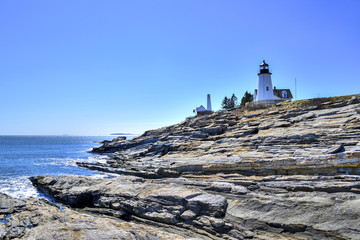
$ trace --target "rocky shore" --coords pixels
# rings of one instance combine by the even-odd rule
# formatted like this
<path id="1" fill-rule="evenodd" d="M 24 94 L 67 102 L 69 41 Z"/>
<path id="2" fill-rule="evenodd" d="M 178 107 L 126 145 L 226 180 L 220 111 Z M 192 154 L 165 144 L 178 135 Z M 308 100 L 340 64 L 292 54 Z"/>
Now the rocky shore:
<path id="1" fill-rule="evenodd" d="M 141 222 L 136 223 L 122 220 L 102 214 L 87 212 L 78 209 L 74 210 L 67 207 L 52 204 L 45 200 L 29 199 L 24 200 L 14 199 L 4 195 L 0 195 L 0 218 L 2 218 L 0 225 L 0 239 L 37 239 L 41 240 L 58 239 L 104 239 L 102 240 L 114 239 L 192 239 L 192 236 L 187 237 L 177 234 L 177 230 L 169 231 L 162 230 Z"/>
<path id="2" fill-rule="evenodd" d="M 82 167 L 109 173 L 109 177 L 97 178 L 82 176 L 37 176 L 30 179 L 40 191 L 63 205 L 33 199 L 17 200 L 0 194 L 0 239 L 20 238 L 29 239 L 360 239 L 360 95 L 280 103 L 273 106 L 255 109 L 244 108 L 218 112 L 205 116 L 194 117 L 176 125 L 148 131 L 138 137 L 128 140 L 121 137 L 105 142 L 100 147 L 93 149 L 93 153 L 108 156 L 107 163 L 77 163 Z"/>

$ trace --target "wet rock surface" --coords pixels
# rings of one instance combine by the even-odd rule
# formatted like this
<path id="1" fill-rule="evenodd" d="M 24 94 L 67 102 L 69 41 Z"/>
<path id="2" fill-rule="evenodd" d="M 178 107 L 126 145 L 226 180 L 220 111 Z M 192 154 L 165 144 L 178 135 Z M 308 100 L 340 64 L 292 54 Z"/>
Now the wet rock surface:
<path id="1" fill-rule="evenodd" d="M 83 220 L 92 217 L 113 229 L 105 232 L 121 231 L 125 239 L 182 239 L 360 239 L 360 96 L 346 96 L 333 98 L 307 100 L 256 109 L 237 109 L 229 111 L 221 111 L 205 116 L 194 117 L 176 125 L 148 131 L 138 137 L 128 140 L 120 138 L 104 142 L 102 146 L 94 149 L 94 153 L 108 156 L 107 163 L 78 163 L 79 166 L 110 173 L 105 179 L 81 176 L 38 176 L 31 179 L 33 183 L 40 191 L 72 209 L 65 209 Z M 11 223 L 0 224 L 0 238 L 32 236 L 38 227 L 27 228 L 28 224 L 23 217 Z M 22 208 L 15 204 L 9 204 L 6 199 L 0 202 L 0 212 L 5 220 L 8 212 L 15 212 Z M 91 233 L 81 230 L 83 239 L 91 239 L 102 231 L 95 227 Z M 121 223 L 119 229 L 113 227 L 114 222 Z M 69 229 L 72 225 L 66 219 L 62 221 L 68 224 Z M 11 199 L 21 205 L 21 200 Z M 76 235 L 67 235 L 71 240 Z"/>

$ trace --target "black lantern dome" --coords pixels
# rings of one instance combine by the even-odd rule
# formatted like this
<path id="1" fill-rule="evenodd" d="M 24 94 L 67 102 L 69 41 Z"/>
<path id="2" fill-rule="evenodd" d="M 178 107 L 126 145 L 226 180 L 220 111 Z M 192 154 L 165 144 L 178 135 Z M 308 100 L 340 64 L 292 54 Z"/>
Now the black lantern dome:
<path id="1" fill-rule="evenodd" d="M 271 74 L 269 71 L 269 66 L 265 61 L 264 59 L 262 63 L 260 66 L 260 73 L 258 74 L 266 73 L 270 73 Z"/>

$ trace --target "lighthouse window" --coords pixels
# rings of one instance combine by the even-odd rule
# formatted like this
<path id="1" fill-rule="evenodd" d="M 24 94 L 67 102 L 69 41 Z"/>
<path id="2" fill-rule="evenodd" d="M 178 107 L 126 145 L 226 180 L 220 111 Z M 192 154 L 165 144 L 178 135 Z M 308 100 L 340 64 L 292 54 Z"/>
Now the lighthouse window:
<path id="1" fill-rule="evenodd" d="M 266 90 L 267 91 L 269 91 L 269 87 L 267 85 Z"/>

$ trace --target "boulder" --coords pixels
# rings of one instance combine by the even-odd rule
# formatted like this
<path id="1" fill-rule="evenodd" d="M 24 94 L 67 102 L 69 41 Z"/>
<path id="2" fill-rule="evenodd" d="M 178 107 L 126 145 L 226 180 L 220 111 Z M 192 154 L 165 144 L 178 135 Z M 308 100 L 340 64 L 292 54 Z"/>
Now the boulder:
<path id="1" fill-rule="evenodd" d="M 197 215 L 194 211 L 188 210 L 185 211 L 180 215 L 180 219 L 181 218 L 186 221 L 187 220 L 191 220 L 195 219 Z"/>
<path id="2" fill-rule="evenodd" d="M 344 147 L 343 144 L 339 144 L 339 145 L 332 147 L 323 153 L 326 154 L 333 154 L 338 153 L 344 151 Z"/>
<path id="3" fill-rule="evenodd" d="M 224 197 L 219 195 L 205 194 L 200 194 L 198 195 L 193 197 L 191 196 L 186 198 L 188 202 L 187 207 L 189 209 L 199 213 L 203 215 L 218 217 L 223 217 L 225 214 L 227 207 L 227 199 Z"/>
<path id="4" fill-rule="evenodd" d="M 230 192 L 234 186 L 235 185 L 230 183 L 224 182 L 213 182 L 210 186 L 205 189 L 215 191 L 222 192 Z"/>
<path id="5" fill-rule="evenodd" d="M 0 214 L 8 214 L 13 212 L 13 206 L 12 208 L 11 201 L 9 200 L 10 199 L 0 198 Z"/>

